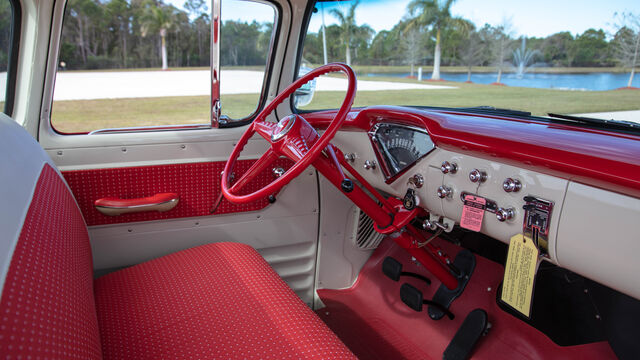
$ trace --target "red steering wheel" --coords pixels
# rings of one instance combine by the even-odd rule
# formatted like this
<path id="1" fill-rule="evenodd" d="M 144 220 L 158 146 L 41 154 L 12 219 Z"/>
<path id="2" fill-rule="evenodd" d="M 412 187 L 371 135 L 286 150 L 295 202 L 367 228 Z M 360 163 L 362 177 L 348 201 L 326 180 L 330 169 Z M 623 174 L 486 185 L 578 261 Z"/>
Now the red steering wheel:
<path id="1" fill-rule="evenodd" d="M 274 194 L 296 177 L 318 158 L 342 125 L 354 101 L 356 90 L 356 78 L 352 69 L 344 63 L 332 63 L 317 68 L 306 74 L 290 85 L 263 109 L 235 146 L 226 164 L 222 178 L 222 192 L 226 199 L 234 203 L 248 203 Z M 348 88 L 343 102 L 337 114 L 321 137 L 303 117 L 296 114 L 286 116 L 277 123 L 268 122 L 264 119 L 282 102 L 304 84 L 320 76 L 332 72 L 342 72 L 346 74 L 348 79 Z M 231 177 L 234 167 L 241 152 L 248 141 L 256 132 L 270 143 L 270 148 L 232 185 Z M 285 156 L 294 161 L 294 165 L 278 178 L 264 187 L 250 194 L 239 195 L 239 191 L 262 171 L 281 156 Z"/>

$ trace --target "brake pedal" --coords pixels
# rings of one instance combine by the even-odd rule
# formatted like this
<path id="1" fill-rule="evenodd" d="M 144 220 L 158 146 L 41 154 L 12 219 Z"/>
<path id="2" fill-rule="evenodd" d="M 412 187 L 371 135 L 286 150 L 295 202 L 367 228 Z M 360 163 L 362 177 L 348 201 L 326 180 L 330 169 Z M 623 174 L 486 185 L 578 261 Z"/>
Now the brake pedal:
<path id="1" fill-rule="evenodd" d="M 424 304 L 437 308 L 441 311 L 451 319 L 454 319 L 455 315 L 442 305 L 437 303 L 430 300 L 424 300 L 422 292 L 411 285 L 407 283 L 403 283 L 400 290 L 400 296 L 402 301 L 409 307 L 418 312 L 422 312 Z"/>
<path id="2" fill-rule="evenodd" d="M 398 261 L 392 257 L 388 256 L 384 260 L 382 264 L 382 270 L 385 275 L 391 279 L 398 282 L 401 276 L 407 276 L 416 278 L 421 280 L 425 282 L 429 285 L 431 284 L 431 280 L 424 276 L 416 273 L 410 272 L 406 272 L 402 271 L 402 264 Z"/>
<path id="3" fill-rule="evenodd" d="M 489 326 L 487 314 L 485 310 L 478 308 L 469 313 L 443 353 L 443 360 L 464 360 L 470 358 L 474 346 L 482 335 L 488 331 Z"/>

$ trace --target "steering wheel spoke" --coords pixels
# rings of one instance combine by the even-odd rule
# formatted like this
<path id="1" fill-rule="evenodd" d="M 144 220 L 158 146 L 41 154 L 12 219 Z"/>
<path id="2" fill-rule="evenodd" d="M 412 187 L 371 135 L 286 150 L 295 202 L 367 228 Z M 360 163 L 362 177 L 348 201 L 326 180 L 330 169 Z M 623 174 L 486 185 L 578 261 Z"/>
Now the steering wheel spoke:
<path id="1" fill-rule="evenodd" d="M 261 172 L 267 168 L 277 160 L 279 156 L 276 152 L 269 148 L 260 158 L 255 161 L 252 165 L 242 176 L 231 188 L 230 191 L 233 193 L 237 193 L 247 184 L 257 177 Z"/>
<path id="2" fill-rule="evenodd" d="M 281 149 L 282 153 L 295 162 L 299 161 L 306 156 L 309 152 L 309 148 L 307 144 L 300 138 L 293 138 L 288 140 Z"/>
<path id="3" fill-rule="evenodd" d="M 272 142 L 271 139 L 271 135 L 276 127 L 278 125 L 277 124 L 270 122 L 269 122 L 262 120 L 256 120 L 252 125 L 253 130 L 270 143 Z"/>

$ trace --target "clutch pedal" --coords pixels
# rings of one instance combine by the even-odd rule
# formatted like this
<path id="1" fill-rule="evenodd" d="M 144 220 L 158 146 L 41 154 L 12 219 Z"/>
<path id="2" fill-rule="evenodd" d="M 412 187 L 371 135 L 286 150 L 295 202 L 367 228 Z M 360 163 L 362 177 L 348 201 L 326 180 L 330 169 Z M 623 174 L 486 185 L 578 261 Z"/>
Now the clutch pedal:
<path id="1" fill-rule="evenodd" d="M 431 280 L 424 276 L 416 273 L 410 272 L 406 272 L 402 271 L 402 264 L 398 261 L 392 257 L 386 257 L 382 264 L 382 270 L 385 275 L 391 279 L 398 282 L 401 276 L 407 276 L 416 278 L 421 280 L 425 282 L 429 285 L 431 284 Z"/>

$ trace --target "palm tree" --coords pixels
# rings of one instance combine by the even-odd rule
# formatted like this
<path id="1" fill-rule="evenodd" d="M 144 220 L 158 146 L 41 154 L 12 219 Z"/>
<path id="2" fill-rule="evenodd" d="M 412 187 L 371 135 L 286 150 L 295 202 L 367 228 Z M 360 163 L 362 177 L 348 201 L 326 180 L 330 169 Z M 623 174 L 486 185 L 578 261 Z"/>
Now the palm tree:
<path id="1" fill-rule="evenodd" d="M 408 28 L 417 27 L 427 27 L 431 26 L 436 32 L 436 42 L 434 54 L 434 64 L 432 76 L 432 80 L 440 80 L 441 45 L 441 31 L 448 25 L 451 20 L 450 8 L 456 0 L 446 0 L 442 1 L 434 0 L 412 0 L 408 6 L 409 14 L 414 17 L 410 22 Z"/>
<path id="2" fill-rule="evenodd" d="M 162 3 L 163 2 L 156 3 L 152 0 L 149 0 L 145 2 L 143 14 L 141 20 L 141 33 L 143 37 L 150 33 L 156 33 L 160 35 L 161 41 L 161 47 L 162 69 L 164 70 L 168 69 L 167 56 L 166 37 L 169 30 L 174 26 L 176 10 L 173 6 Z"/>
<path id="3" fill-rule="evenodd" d="M 355 27 L 357 27 L 355 23 L 355 10 L 359 3 L 359 0 L 355 0 L 346 13 L 337 9 L 331 9 L 330 13 L 337 18 L 338 18 L 341 35 L 342 42 L 346 47 L 346 64 L 351 66 L 351 54 L 350 50 L 351 44 L 351 38 Z"/>

